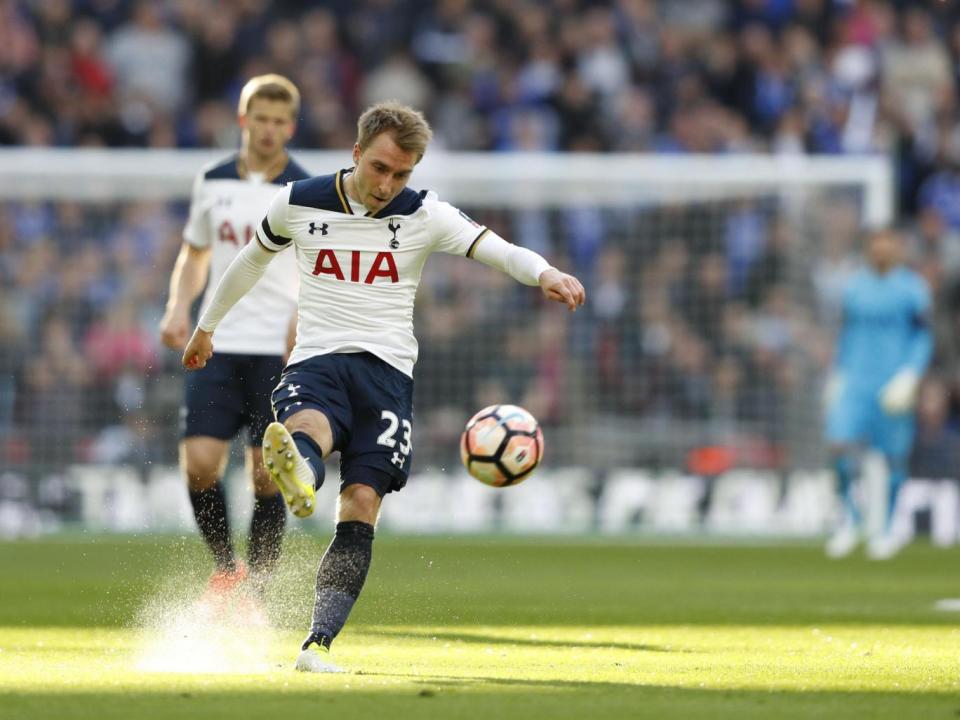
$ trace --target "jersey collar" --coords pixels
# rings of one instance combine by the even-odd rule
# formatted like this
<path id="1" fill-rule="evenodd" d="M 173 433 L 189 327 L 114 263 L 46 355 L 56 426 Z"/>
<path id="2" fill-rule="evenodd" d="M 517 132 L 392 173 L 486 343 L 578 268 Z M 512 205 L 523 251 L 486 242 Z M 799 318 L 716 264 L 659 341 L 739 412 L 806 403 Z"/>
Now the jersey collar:
<path id="1" fill-rule="evenodd" d="M 413 213 L 421 204 L 426 191 L 417 192 L 409 188 L 405 188 L 386 205 L 375 212 L 367 212 L 363 217 L 376 218 L 381 218 L 391 215 L 408 215 Z M 345 190 L 344 182 L 346 176 L 355 171 L 355 167 L 339 170 L 335 176 L 335 186 L 344 214 L 357 215 L 353 211 Z"/>
<path id="2" fill-rule="evenodd" d="M 344 214 L 354 215 L 349 203 L 344 186 L 344 176 L 353 171 L 353 167 L 348 169 L 342 169 L 337 172 L 335 176 L 335 186 Z"/>

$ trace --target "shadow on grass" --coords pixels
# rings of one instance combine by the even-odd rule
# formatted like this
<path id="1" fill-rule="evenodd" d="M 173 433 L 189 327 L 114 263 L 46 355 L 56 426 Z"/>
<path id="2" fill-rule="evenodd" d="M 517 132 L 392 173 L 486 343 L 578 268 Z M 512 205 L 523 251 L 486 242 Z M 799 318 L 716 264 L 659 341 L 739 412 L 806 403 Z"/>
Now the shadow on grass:
<path id="1" fill-rule="evenodd" d="M 407 686 L 362 687 L 357 676 L 318 677 L 315 688 L 265 689 L 252 684 L 249 690 L 227 692 L 203 687 L 180 690 L 146 692 L 126 688 L 111 692 L 34 692 L 0 693 L 0 717 L 20 720 L 97 718 L 102 720 L 203 718 L 213 720 L 244 720 L 248 718 L 281 718 L 285 720 L 328 718 L 415 718 L 419 720 L 545 718 L 564 720 L 601 717 L 605 720 L 624 718 L 670 718 L 726 720 L 830 718 L 834 720 L 861 718 L 900 720 L 955 717 L 960 699 L 946 694 L 842 692 L 794 692 L 751 690 L 710 690 L 602 682 L 586 683 L 436 676 L 411 677 Z"/>
<path id="2" fill-rule="evenodd" d="M 379 629 L 366 631 L 373 635 L 387 636 L 420 640 L 431 639 L 489 645 L 509 645 L 548 648 L 575 649 L 615 649 L 632 651 L 666 653 L 694 653 L 689 649 L 639 643 L 611 642 L 583 640 L 555 640 L 534 638 L 506 637 L 474 633 L 439 632 L 408 630 Z"/>

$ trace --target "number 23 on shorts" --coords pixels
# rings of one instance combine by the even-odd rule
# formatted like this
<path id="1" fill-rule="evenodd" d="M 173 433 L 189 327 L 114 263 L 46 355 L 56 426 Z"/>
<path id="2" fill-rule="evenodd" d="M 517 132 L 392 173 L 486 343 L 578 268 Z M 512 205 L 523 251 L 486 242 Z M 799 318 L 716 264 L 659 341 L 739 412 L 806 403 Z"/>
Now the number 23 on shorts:
<path id="1" fill-rule="evenodd" d="M 402 455 L 408 456 L 412 448 L 411 436 L 412 428 L 411 421 L 405 418 L 401 419 L 393 412 L 389 410 L 382 410 L 380 419 L 388 421 L 388 426 L 377 438 L 377 444 L 393 449 L 397 449 Z M 402 426 L 402 430 L 398 448 L 397 432 Z"/>

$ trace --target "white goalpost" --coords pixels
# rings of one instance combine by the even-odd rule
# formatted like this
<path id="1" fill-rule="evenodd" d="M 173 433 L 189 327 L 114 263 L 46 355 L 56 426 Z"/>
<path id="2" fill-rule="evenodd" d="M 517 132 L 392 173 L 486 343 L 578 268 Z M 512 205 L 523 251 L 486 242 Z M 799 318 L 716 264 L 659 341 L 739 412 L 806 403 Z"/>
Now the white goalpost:
<path id="1" fill-rule="evenodd" d="M 690 198 L 734 197 L 747 192 L 773 188 L 779 193 L 800 192 L 805 188 L 856 187 L 863 188 L 863 221 L 874 226 L 889 223 L 893 216 L 893 180 L 891 162 L 882 156 L 842 157 L 746 155 L 715 156 L 510 153 L 506 154 L 430 152 L 418 166 L 413 183 L 436 190 L 452 202 L 474 206 L 492 205 L 510 208 L 631 205 L 639 200 L 662 199 L 682 186 Z M 224 150 L 126 150 L 18 148 L 0 151 L 0 198 L 7 200 L 63 200 L 96 201 L 186 198 L 196 169 L 224 157 Z M 320 173 L 351 164 L 348 151 L 297 151 L 296 156 L 308 170 Z"/>

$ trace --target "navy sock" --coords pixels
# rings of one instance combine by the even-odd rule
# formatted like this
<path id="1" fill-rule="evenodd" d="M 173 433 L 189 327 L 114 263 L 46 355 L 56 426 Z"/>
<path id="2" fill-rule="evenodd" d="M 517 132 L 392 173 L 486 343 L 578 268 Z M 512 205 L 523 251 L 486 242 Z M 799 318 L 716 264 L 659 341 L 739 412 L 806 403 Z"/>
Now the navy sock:
<path id="1" fill-rule="evenodd" d="M 235 559 L 230 537 L 230 532 L 225 495 L 219 482 L 207 489 L 198 491 L 189 490 L 189 496 L 199 530 L 214 557 L 218 570 L 235 570 Z"/>
<path id="2" fill-rule="evenodd" d="M 337 523 L 335 536 L 322 558 L 318 572 L 316 586 L 316 598 L 313 614 L 310 638 L 327 645 L 335 638 L 344 625 L 362 589 L 371 562 L 374 529 L 372 525 L 357 520 Z"/>
<path id="3" fill-rule="evenodd" d="M 250 529 L 248 549 L 248 558 L 251 571 L 262 578 L 269 576 L 274 570 L 279 560 L 286 521 L 286 505 L 281 495 L 277 493 L 271 496 L 255 497 Z"/>
<path id="4" fill-rule="evenodd" d="M 315 475 L 315 488 L 318 489 L 322 486 L 325 478 L 325 466 L 323 460 L 323 454 L 319 445 L 306 432 L 300 431 L 295 431 L 291 435 L 299 452 L 308 462 Z"/>

